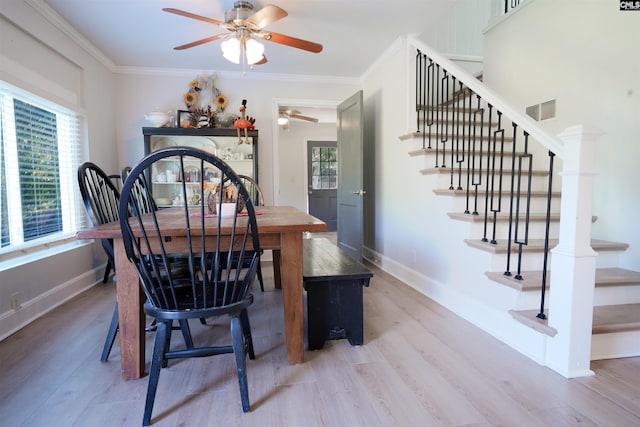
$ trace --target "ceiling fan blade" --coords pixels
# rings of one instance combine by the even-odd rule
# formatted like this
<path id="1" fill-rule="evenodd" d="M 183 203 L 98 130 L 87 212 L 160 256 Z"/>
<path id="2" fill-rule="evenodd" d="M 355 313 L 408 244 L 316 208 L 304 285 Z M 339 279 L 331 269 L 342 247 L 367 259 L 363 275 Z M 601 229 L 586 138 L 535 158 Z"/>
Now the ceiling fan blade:
<path id="1" fill-rule="evenodd" d="M 263 54 L 263 58 L 259 61 L 251 65 L 262 65 L 268 62 L 267 59 L 268 58 L 264 55 Z"/>
<path id="2" fill-rule="evenodd" d="M 318 53 L 322 51 L 323 47 L 321 44 L 316 43 L 273 32 L 268 32 L 263 34 L 255 33 L 258 36 L 266 40 L 276 43 L 296 48 L 314 53 Z"/>
<path id="3" fill-rule="evenodd" d="M 217 40 L 228 36 L 230 34 L 224 34 L 224 33 L 202 39 L 182 45 L 175 47 L 174 46 L 174 50 L 183 50 L 197 46 Z"/>
<path id="4" fill-rule="evenodd" d="M 290 114 L 289 117 L 292 118 L 307 121 L 315 123 L 318 123 L 318 119 L 316 118 L 311 117 L 298 114 Z"/>
<path id="5" fill-rule="evenodd" d="M 267 5 L 261 9 L 248 18 L 243 21 L 243 24 L 250 28 L 254 30 L 259 30 L 270 24 L 282 19 L 288 15 L 286 11 L 277 6 L 273 5 Z"/>
<path id="6" fill-rule="evenodd" d="M 188 12 L 177 9 L 171 8 L 162 8 L 163 11 L 171 13 L 190 18 L 210 23 L 216 25 L 223 26 L 224 23 L 221 21 L 206 17 Z"/>

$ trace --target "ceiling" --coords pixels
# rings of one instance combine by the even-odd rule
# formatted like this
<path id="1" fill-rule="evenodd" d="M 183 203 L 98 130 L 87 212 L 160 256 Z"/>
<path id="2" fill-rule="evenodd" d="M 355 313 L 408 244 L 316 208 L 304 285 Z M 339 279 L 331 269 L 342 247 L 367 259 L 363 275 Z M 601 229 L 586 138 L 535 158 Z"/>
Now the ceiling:
<path id="1" fill-rule="evenodd" d="M 272 31 L 322 44 L 324 48 L 321 53 L 315 54 L 265 41 L 266 64 L 255 66 L 251 73 L 261 73 L 350 78 L 359 78 L 399 36 L 410 34 L 420 35 L 442 16 L 455 0 L 272 0 L 274 4 L 286 10 L 290 15 L 264 28 Z M 35 0 L 45 3 L 67 21 L 85 38 L 107 57 L 114 67 L 171 68 L 229 72 L 242 71 L 242 66 L 231 63 L 222 57 L 220 40 L 182 51 L 175 51 L 173 47 L 224 32 L 225 30 L 212 24 L 164 12 L 162 8 L 175 8 L 223 21 L 225 11 L 233 7 L 234 0 Z M 263 0 L 251 0 L 256 10 L 269 3 Z"/>

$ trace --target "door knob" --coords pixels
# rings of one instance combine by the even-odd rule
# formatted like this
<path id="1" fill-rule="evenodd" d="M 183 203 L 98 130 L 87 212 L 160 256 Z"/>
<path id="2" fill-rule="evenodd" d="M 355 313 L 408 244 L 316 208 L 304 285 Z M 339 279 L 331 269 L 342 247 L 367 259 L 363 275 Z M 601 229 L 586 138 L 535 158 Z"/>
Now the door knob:
<path id="1" fill-rule="evenodd" d="M 366 191 L 362 189 L 358 189 L 360 190 L 354 190 L 351 192 L 355 195 L 359 195 L 362 196 L 367 193 L 366 192 Z"/>

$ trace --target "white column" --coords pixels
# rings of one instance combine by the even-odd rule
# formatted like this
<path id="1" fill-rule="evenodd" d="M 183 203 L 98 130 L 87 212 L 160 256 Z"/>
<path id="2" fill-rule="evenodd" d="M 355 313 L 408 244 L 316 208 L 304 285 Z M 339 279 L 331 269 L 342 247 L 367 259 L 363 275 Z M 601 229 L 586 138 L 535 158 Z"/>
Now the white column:
<path id="1" fill-rule="evenodd" d="M 590 361 L 595 275 L 595 268 L 597 255 L 590 246 L 592 213 L 593 185 L 595 165 L 595 144 L 600 133 L 585 130 L 582 126 L 574 126 L 567 129 L 558 136 L 565 143 L 562 178 L 562 193 L 560 217 L 559 243 L 552 251 L 549 310 L 549 325 L 558 331 L 556 336 L 548 339 L 546 365 L 568 378 L 593 375 L 590 369 Z"/>

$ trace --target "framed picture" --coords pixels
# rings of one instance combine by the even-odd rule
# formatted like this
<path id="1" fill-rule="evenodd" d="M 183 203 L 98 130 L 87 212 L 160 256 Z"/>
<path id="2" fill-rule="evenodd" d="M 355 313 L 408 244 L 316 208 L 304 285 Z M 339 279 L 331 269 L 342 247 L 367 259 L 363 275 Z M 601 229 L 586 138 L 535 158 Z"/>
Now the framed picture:
<path id="1" fill-rule="evenodd" d="M 184 124 L 189 123 L 191 115 L 191 112 L 187 110 L 177 110 L 177 126 L 178 128 L 182 128 Z"/>

